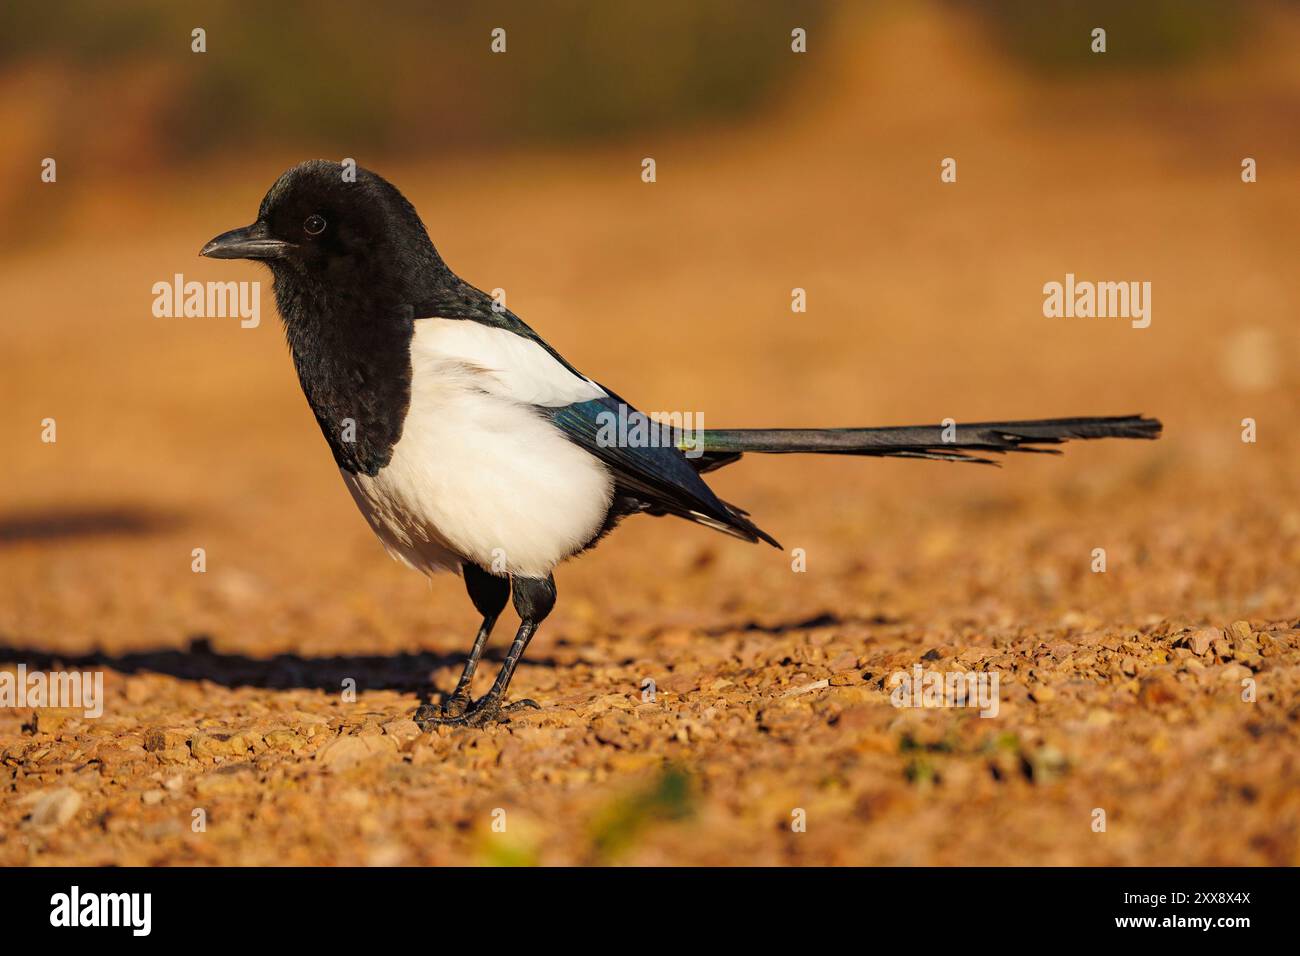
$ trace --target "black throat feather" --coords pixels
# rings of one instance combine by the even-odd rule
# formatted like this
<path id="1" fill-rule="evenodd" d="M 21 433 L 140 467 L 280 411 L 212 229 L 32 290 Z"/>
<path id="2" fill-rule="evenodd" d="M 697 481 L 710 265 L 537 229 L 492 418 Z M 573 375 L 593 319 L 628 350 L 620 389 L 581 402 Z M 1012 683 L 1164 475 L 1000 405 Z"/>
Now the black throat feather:
<path id="1" fill-rule="evenodd" d="M 412 376 L 410 346 L 413 335 L 413 310 L 367 293 L 363 287 L 354 292 L 331 290 L 296 277 L 275 277 L 275 295 L 300 385 L 339 467 L 348 473 L 374 476 L 387 465 L 401 436 L 410 401 Z"/>

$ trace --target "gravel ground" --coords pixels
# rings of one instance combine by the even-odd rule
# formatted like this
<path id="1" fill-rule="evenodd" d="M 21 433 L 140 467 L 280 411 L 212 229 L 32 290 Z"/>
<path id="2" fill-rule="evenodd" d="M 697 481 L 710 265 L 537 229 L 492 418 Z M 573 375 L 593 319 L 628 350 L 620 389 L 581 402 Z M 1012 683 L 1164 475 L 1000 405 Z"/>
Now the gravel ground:
<path id="1" fill-rule="evenodd" d="M 931 26 L 895 25 L 836 87 L 850 92 L 889 76 L 882 98 L 844 94 L 755 127 L 655 143 L 660 182 L 649 188 L 636 178 L 644 146 L 426 167 L 374 164 L 413 197 L 449 262 L 478 286 L 509 288 L 510 304 L 573 361 L 647 409 L 704 410 L 708 425 L 847 425 L 1142 412 L 1165 420 L 1160 442 L 1072 443 L 1063 458 L 1017 456 L 1000 469 L 926 462 L 746 458 L 713 482 L 788 547 L 784 554 L 662 519 L 633 519 L 596 551 L 557 573 L 560 601 L 518 672 L 512 692 L 543 705 L 497 728 L 418 734 L 410 718 L 424 695 L 451 687 L 477 622 L 457 579 L 423 580 L 388 561 L 349 501 L 295 383 L 270 303 L 257 330 L 226 320 L 153 320 L 148 289 L 161 278 L 255 278 L 253 267 L 200 262 L 194 252 L 214 232 L 245 221 L 286 155 L 209 173 L 201 191 L 182 178 L 112 184 L 113 205 L 91 203 L 58 243 L 2 262 L 0 295 L 13 319 L 0 328 L 7 463 L 0 502 L 0 667 L 97 669 L 106 675 L 103 717 L 30 707 L 0 709 L 0 864 L 1300 864 L 1300 440 L 1294 255 L 1300 178 L 1284 129 L 1251 112 L 1251 81 L 1148 90 L 1154 116 L 1175 103 L 1197 122 L 1155 124 L 1102 98 L 1068 102 L 1101 136 L 1065 135 L 1054 93 L 999 94 L 999 79 Z M 1153 281 L 1153 325 L 1042 318 L 1041 285 L 1065 274 Z M 890 676 L 915 667 L 1000 676 L 999 713 L 891 707 Z M 1269 157 L 1267 180 L 1244 187 L 1235 168 L 1245 149 Z M 936 156 L 964 156 L 959 186 L 940 192 Z M 504 243 L 483 212 L 512 216 L 517 234 Z M 809 313 L 789 314 L 791 287 L 808 288 Z M 38 440 L 44 417 L 57 419 L 57 443 Z M 504 621 L 490 652 L 499 660 L 513 622 Z M 1258 442 L 1240 440 L 1244 417 L 1258 421 Z M 940 60 L 951 83 L 926 86 Z"/>

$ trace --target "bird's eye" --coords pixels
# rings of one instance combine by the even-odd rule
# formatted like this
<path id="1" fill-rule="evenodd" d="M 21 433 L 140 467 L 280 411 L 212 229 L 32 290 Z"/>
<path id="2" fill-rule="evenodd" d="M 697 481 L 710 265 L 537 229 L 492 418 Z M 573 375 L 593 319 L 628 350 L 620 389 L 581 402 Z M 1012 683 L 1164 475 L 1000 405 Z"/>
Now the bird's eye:
<path id="1" fill-rule="evenodd" d="M 318 235 L 324 231 L 326 224 L 324 218 L 319 215 L 311 215 L 304 222 L 304 229 L 306 233 L 313 236 Z"/>

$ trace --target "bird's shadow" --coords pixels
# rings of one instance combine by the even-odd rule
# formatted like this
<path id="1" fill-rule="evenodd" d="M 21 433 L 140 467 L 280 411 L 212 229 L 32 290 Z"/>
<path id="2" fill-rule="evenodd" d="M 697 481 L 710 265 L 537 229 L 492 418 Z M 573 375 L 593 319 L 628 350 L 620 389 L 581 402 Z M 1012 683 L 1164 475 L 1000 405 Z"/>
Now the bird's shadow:
<path id="1" fill-rule="evenodd" d="M 125 674 L 157 673 L 188 681 L 207 681 L 227 688 L 254 687 L 280 690 L 301 689 L 339 692 L 350 678 L 358 691 L 385 689 L 419 694 L 423 703 L 440 692 L 430 684 L 430 673 L 443 667 L 463 665 L 466 656 L 463 652 L 444 654 L 426 652 L 379 655 L 348 655 L 306 657 L 295 654 L 280 654 L 266 658 L 216 652 L 206 636 L 194 636 L 186 649 L 169 648 L 114 654 L 97 651 L 79 655 L 53 652 L 29 646 L 19 646 L 0 635 L 0 662 L 25 665 L 29 671 L 110 669 Z M 540 658 L 521 661 L 522 666 L 556 667 L 554 659 Z M 484 653 L 485 660 L 504 656 L 504 650 Z"/>
<path id="2" fill-rule="evenodd" d="M 844 616 L 824 612 L 810 618 L 769 623 L 760 622 L 752 619 L 743 624 L 710 628 L 702 632 L 708 637 L 718 637 L 738 632 L 745 633 L 758 633 L 774 636 L 779 636 L 795 631 L 858 625 L 869 625 L 880 626 L 904 623 L 902 618 L 894 618 L 883 615 L 861 616 Z"/>
<path id="3" fill-rule="evenodd" d="M 252 687 L 279 690 L 304 689 L 335 693 L 344 688 L 347 680 L 355 681 L 356 690 L 392 690 L 417 694 L 423 704 L 446 694 L 433 686 L 429 675 L 441 668 L 462 666 L 465 652 L 443 653 L 425 652 L 382 655 L 345 655 L 310 657 L 286 653 L 264 658 L 217 652 L 206 635 L 194 635 L 186 648 L 161 648 L 116 654 L 99 651 L 82 654 L 61 653 L 18 644 L 0 634 L 0 663 L 25 665 L 29 671 L 53 671 L 109 669 L 124 674 L 156 673 L 187 681 L 205 681 L 228 688 Z M 852 621 L 824 613 L 810 619 L 764 624 L 752 621 L 734 626 L 703 631 L 704 637 L 740 632 L 780 635 L 792 631 L 843 625 Z M 522 658 L 521 667 L 559 667 L 554 658 Z M 485 652 L 482 659 L 499 661 L 504 655 L 504 647 Z M 883 618 L 872 618 L 868 623 L 891 623 Z"/>

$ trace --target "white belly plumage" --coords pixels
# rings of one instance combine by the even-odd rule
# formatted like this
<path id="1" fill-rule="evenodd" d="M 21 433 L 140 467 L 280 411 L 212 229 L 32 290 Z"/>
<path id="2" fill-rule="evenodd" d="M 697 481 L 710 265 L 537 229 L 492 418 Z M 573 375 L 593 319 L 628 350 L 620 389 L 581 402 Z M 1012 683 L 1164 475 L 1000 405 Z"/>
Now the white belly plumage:
<path id="1" fill-rule="evenodd" d="M 457 570 L 465 559 L 491 570 L 541 578 L 592 538 L 604 521 L 613 495 L 613 477 L 601 462 L 567 439 L 534 405 L 557 406 L 605 395 L 598 385 L 573 375 L 541 347 L 509 332 L 462 320 L 419 319 L 412 345 L 412 395 L 402 434 L 388 465 L 373 477 L 343 473 L 346 484 L 369 524 L 393 556 L 420 571 Z"/>

